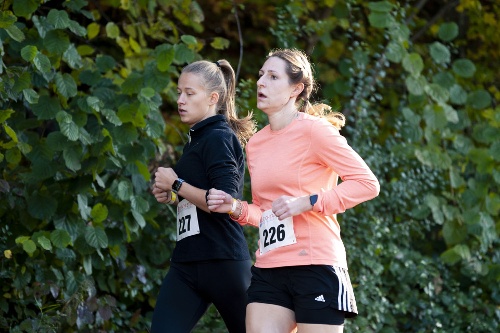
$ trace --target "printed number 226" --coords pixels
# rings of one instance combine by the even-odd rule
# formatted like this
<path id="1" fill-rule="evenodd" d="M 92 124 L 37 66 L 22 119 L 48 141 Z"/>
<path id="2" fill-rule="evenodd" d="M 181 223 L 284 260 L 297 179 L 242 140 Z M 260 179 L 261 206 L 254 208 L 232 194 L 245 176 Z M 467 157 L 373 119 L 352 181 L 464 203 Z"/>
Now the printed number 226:
<path id="1" fill-rule="evenodd" d="M 188 215 L 181 217 L 179 220 L 179 235 L 184 233 L 190 230 L 190 222 L 191 216 L 189 215 Z"/>
<path id="2" fill-rule="evenodd" d="M 273 227 L 270 227 L 267 231 L 267 229 L 263 231 L 264 239 L 264 245 L 265 247 L 270 245 L 276 243 L 276 241 L 283 241 L 285 238 L 284 224 L 280 224 L 277 228 Z"/>

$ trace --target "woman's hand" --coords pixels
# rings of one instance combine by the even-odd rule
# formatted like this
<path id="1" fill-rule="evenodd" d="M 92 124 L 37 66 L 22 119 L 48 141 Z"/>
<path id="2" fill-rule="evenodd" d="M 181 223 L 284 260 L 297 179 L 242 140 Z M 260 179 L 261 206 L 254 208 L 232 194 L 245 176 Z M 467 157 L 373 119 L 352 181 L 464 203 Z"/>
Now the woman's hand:
<path id="1" fill-rule="evenodd" d="M 232 196 L 223 191 L 211 188 L 207 197 L 207 205 L 209 210 L 214 212 L 221 213 L 227 213 L 231 210 L 232 206 L 233 200 Z"/>
<path id="2" fill-rule="evenodd" d="M 171 199 L 171 193 L 173 193 L 169 190 L 165 191 L 159 188 L 155 185 L 153 188 L 152 192 L 156 199 L 159 203 L 169 203 Z"/>
<path id="3" fill-rule="evenodd" d="M 172 186 L 173 182 L 179 178 L 172 168 L 169 168 L 159 167 L 156 172 L 155 175 L 155 187 L 156 187 L 164 191 L 170 191 L 172 190 Z"/>
<path id="4" fill-rule="evenodd" d="M 279 220 L 283 220 L 289 217 L 295 216 L 307 211 L 311 211 L 312 207 L 310 203 L 309 196 L 296 197 L 288 196 L 282 196 L 272 202 L 272 212 L 277 216 Z"/>

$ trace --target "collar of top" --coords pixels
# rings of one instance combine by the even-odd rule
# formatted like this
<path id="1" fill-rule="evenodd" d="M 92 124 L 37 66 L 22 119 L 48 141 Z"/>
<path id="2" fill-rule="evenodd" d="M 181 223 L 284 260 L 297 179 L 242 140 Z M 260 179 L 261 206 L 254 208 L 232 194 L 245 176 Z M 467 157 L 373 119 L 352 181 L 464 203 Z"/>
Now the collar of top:
<path id="1" fill-rule="evenodd" d="M 208 125 L 217 122 L 221 121 L 225 121 L 225 116 L 220 114 L 219 114 L 212 116 L 201 121 L 197 123 L 191 128 L 190 127 L 189 134 L 191 136 L 195 136 L 202 132 Z"/>

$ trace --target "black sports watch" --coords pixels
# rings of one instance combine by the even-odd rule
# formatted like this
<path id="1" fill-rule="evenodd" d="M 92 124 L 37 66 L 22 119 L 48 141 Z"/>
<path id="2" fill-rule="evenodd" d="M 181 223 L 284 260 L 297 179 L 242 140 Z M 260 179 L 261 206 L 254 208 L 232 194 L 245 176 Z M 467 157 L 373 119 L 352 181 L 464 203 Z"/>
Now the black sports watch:
<path id="1" fill-rule="evenodd" d="M 184 181 L 183 179 L 179 178 L 177 180 L 176 179 L 172 185 L 172 191 L 177 194 L 178 194 L 178 192 L 182 185 Z"/>
<path id="2" fill-rule="evenodd" d="M 314 206 L 318 199 L 318 195 L 316 194 L 311 194 L 309 197 L 310 202 L 311 206 L 315 207 Z"/>

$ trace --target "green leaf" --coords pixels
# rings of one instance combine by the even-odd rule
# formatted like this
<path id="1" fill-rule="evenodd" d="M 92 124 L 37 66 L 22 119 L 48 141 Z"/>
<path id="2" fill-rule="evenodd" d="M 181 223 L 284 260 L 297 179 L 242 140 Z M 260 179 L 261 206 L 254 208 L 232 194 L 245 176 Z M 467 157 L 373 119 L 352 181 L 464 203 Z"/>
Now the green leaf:
<path id="1" fill-rule="evenodd" d="M 63 59 L 71 68 L 75 69 L 79 69 L 84 66 L 82 60 L 81 56 L 76 49 L 74 44 L 70 44 L 70 45 L 63 55 Z"/>
<path id="2" fill-rule="evenodd" d="M 411 53 L 407 55 L 406 55 L 403 60 L 403 68 L 408 72 L 414 76 L 419 76 L 424 67 L 423 61 L 420 55 L 416 53 Z"/>
<path id="3" fill-rule="evenodd" d="M 71 115 L 64 111 L 61 111 L 57 112 L 56 118 L 59 124 L 62 135 L 63 133 L 69 140 L 73 141 L 77 141 L 79 137 L 79 128 L 73 121 Z"/>
<path id="4" fill-rule="evenodd" d="M 92 209 L 90 214 L 92 218 L 95 223 L 100 223 L 104 221 L 108 216 L 108 208 L 104 205 L 100 203 L 97 203 Z"/>
<path id="5" fill-rule="evenodd" d="M 69 20 L 69 30 L 75 34 L 75 35 L 83 37 L 86 36 L 87 32 L 87 30 L 77 22 L 73 20 Z"/>
<path id="6" fill-rule="evenodd" d="M 32 89 L 24 89 L 23 91 L 23 95 L 26 100 L 29 104 L 34 104 L 38 103 L 39 97 L 38 93 Z"/>
<path id="7" fill-rule="evenodd" d="M 30 88 L 32 86 L 31 75 L 28 71 L 23 71 L 16 79 L 15 77 L 15 82 L 12 88 L 13 91 L 17 93 L 21 92 L 22 90 Z"/>
<path id="8" fill-rule="evenodd" d="M 41 53 L 37 53 L 37 54 L 34 59 L 33 62 L 35 66 L 40 72 L 45 73 L 49 72 L 51 69 L 51 64 L 49 58 L 45 55 Z"/>
<path id="9" fill-rule="evenodd" d="M 476 70 L 476 68 L 473 62 L 467 59 L 459 59 L 455 61 L 454 61 L 452 65 L 452 68 L 455 73 L 460 76 L 466 78 L 471 78 L 474 74 Z"/>
<path id="10" fill-rule="evenodd" d="M 47 21 L 51 24 L 57 29 L 64 29 L 68 27 L 69 25 L 69 17 L 67 12 L 62 10 L 52 9 L 48 13 L 47 17 Z"/>
<path id="11" fill-rule="evenodd" d="M 443 109 L 445 113 L 446 118 L 448 122 L 456 124 L 459 122 L 458 112 L 453 108 L 449 105 L 445 104 L 440 105 Z"/>
<path id="12" fill-rule="evenodd" d="M 175 54 L 174 61 L 176 64 L 180 64 L 189 63 L 193 61 L 195 56 L 195 53 L 184 44 L 177 44 L 174 46 Z"/>
<path id="13" fill-rule="evenodd" d="M 136 196 L 132 196 L 131 199 L 131 205 L 132 209 L 136 211 L 141 214 L 147 213 L 149 211 L 150 207 L 149 202 L 143 198 L 141 197 Z"/>
<path id="14" fill-rule="evenodd" d="M 143 76 L 137 73 L 132 73 L 132 74 L 128 76 L 122 84 L 122 91 L 124 94 L 128 94 L 130 95 L 135 93 L 139 93 L 139 92 L 143 85 Z"/>
<path id="15" fill-rule="evenodd" d="M 467 99 L 468 96 L 466 91 L 459 85 L 458 84 L 454 84 L 450 89 L 450 102 L 457 105 L 463 105 L 466 103 Z"/>
<path id="16" fill-rule="evenodd" d="M 63 157 L 67 168 L 73 171 L 77 171 L 81 169 L 81 149 L 79 146 L 78 148 L 74 147 L 71 147 L 68 149 L 63 150 Z"/>
<path id="17" fill-rule="evenodd" d="M 195 48 L 197 45 L 197 41 L 195 37 L 191 35 L 183 35 L 182 34 L 181 39 L 187 46 L 191 48 Z"/>
<path id="18" fill-rule="evenodd" d="M 48 251 L 52 251 L 52 244 L 49 239 L 44 236 L 42 236 L 38 238 L 37 241 L 43 249 L 47 250 Z"/>
<path id="19" fill-rule="evenodd" d="M 106 33 L 109 38 L 115 39 L 115 38 L 119 37 L 120 33 L 119 27 L 114 23 L 112 22 L 108 22 L 106 26 Z"/>
<path id="20" fill-rule="evenodd" d="M 21 160 L 22 157 L 20 152 L 19 149 L 15 148 L 17 149 L 9 149 L 5 154 L 6 161 L 13 167 L 17 166 Z"/>
<path id="21" fill-rule="evenodd" d="M 92 257 L 88 255 L 83 257 L 83 266 L 85 273 L 89 276 L 93 275 L 92 274 Z"/>
<path id="22" fill-rule="evenodd" d="M 463 259 L 465 260 L 469 260 L 470 258 L 470 251 L 467 245 L 463 244 L 459 244 L 451 248 L 441 254 L 441 259 L 446 263 L 451 265 L 455 264 L 461 260 Z"/>
<path id="23" fill-rule="evenodd" d="M 57 230 L 52 231 L 50 235 L 50 239 L 53 245 L 58 248 L 65 248 L 72 243 L 71 238 L 69 234 L 66 230 L 61 229 L 57 229 Z"/>
<path id="24" fill-rule="evenodd" d="M 99 55 L 96 59 L 96 65 L 97 67 L 101 73 L 105 73 L 114 69 L 116 65 L 116 62 L 114 58 L 110 56 L 106 55 Z"/>
<path id="25" fill-rule="evenodd" d="M 377 2 L 370 2 L 368 3 L 368 7 L 371 11 L 382 12 L 389 12 L 395 8 L 395 6 L 391 3 L 388 1 L 379 1 Z"/>
<path id="26" fill-rule="evenodd" d="M 23 249 L 31 258 L 36 250 L 36 245 L 31 239 L 22 243 L 23 247 Z"/>
<path id="27" fill-rule="evenodd" d="M 444 110 L 441 106 L 435 105 L 427 105 L 424 109 L 424 119 L 427 125 L 428 126 L 434 129 L 441 129 L 445 127 L 447 123 L 447 119 Z"/>
<path id="28" fill-rule="evenodd" d="M 221 37 L 215 37 L 213 41 L 209 44 L 213 47 L 212 48 L 219 50 L 227 49 L 228 48 L 230 44 L 229 40 L 226 39 Z"/>
<path id="29" fill-rule="evenodd" d="M 29 62 L 33 61 L 38 52 L 38 50 L 36 46 L 31 45 L 27 45 L 21 49 L 21 55 L 23 59 Z"/>
<path id="30" fill-rule="evenodd" d="M 123 201 L 129 201 L 131 197 L 133 194 L 133 192 L 131 184 L 129 181 L 121 181 L 118 185 L 118 198 Z"/>
<path id="31" fill-rule="evenodd" d="M 467 227 L 455 220 L 446 221 L 443 226 L 443 236 L 445 240 L 448 245 L 454 245 L 460 243 L 467 238 Z"/>
<path id="32" fill-rule="evenodd" d="M 28 18 L 37 10 L 40 4 L 40 0 L 14 0 L 12 6 L 13 4 L 13 9 L 16 16 L 20 16 L 23 17 Z"/>
<path id="33" fill-rule="evenodd" d="M 13 24 L 6 28 L 5 29 L 10 37 L 14 40 L 18 42 L 21 42 L 25 39 L 25 35 L 24 34 L 17 26 Z"/>
<path id="34" fill-rule="evenodd" d="M 376 28 L 387 28 L 393 25 L 394 21 L 393 17 L 389 13 L 379 12 L 373 12 L 369 14 L 368 18 L 370 25 Z"/>
<path id="35" fill-rule="evenodd" d="M 7 28 L 11 26 L 17 21 L 17 17 L 10 11 L 0 11 L 0 28 L 6 29 Z"/>
<path id="36" fill-rule="evenodd" d="M 389 61 L 396 63 L 400 63 L 405 55 L 406 51 L 403 46 L 399 43 L 394 41 L 392 41 L 387 45 L 386 52 L 386 56 Z"/>
<path id="37" fill-rule="evenodd" d="M 489 153 L 490 153 L 494 160 L 499 161 L 500 161 L 500 141 L 496 141 L 491 145 L 489 149 Z"/>
<path id="38" fill-rule="evenodd" d="M 7 135 L 16 143 L 18 142 L 18 138 L 16 133 L 15 132 L 11 127 L 6 124 L 3 124 L 3 127 Z"/>
<path id="39" fill-rule="evenodd" d="M 442 40 L 446 42 L 447 42 L 451 41 L 457 37 L 459 33 L 459 29 L 457 24 L 454 22 L 447 22 L 449 23 L 444 23 L 440 25 L 438 33 L 438 37 Z"/>
<path id="40" fill-rule="evenodd" d="M 103 104 L 100 100 L 100 99 L 94 96 L 88 96 L 86 99 L 87 104 L 92 110 L 99 111 L 103 105 Z"/>
<path id="41" fill-rule="evenodd" d="M 0 110 L 0 123 L 4 123 L 7 119 L 9 119 L 11 115 L 15 113 L 15 111 L 11 109 L 8 109 L 4 110 Z"/>
<path id="42" fill-rule="evenodd" d="M 468 105 L 477 110 L 481 110 L 486 108 L 490 106 L 492 102 L 492 99 L 490 94 L 485 90 L 481 89 L 482 90 L 478 90 L 471 93 L 467 96 L 467 105 Z"/>
<path id="43" fill-rule="evenodd" d="M 155 48 L 155 53 L 158 71 L 164 72 L 168 70 L 174 59 L 175 53 L 174 47 L 171 46 L 173 45 L 167 44 L 162 44 Z"/>
<path id="44" fill-rule="evenodd" d="M 109 122 L 116 126 L 120 126 L 122 123 L 122 122 L 118 116 L 117 116 L 115 111 L 110 109 L 102 109 L 101 112 Z"/>
<path id="45" fill-rule="evenodd" d="M 52 30 L 47 33 L 43 41 L 45 47 L 50 53 L 58 55 L 62 55 L 68 48 L 70 44 L 69 38 L 66 32 L 62 30 Z"/>
<path id="46" fill-rule="evenodd" d="M 85 239 L 89 245 L 97 249 L 104 248 L 108 247 L 108 238 L 104 230 L 100 227 L 94 227 L 90 225 L 86 227 L 85 234 Z"/>
<path id="47" fill-rule="evenodd" d="M 88 39 L 90 40 L 96 37 L 100 32 L 100 25 L 94 21 L 87 26 L 87 31 Z"/>
<path id="48" fill-rule="evenodd" d="M 426 93 L 436 102 L 439 103 L 443 103 L 447 102 L 449 98 L 449 94 L 448 90 L 438 84 L 434 83 L 428 84 L 425 88 Z"/>
<path id="49" fill-rule="evenodd" d="M 131 211 L 131 212 L 135 220 L 140 227 L 143 228 L 146 226 L 146 222 L 143 216 L 138 212 L 134 210 Z"/>
<path id="50" fill-rule="evenodd" d="M 432 82 L 436 83 L 440 85 L 445 88 L 450 89 L 456 82 L 455 77 L 450 73 L 446 71 L 444 72 L 440 72 L 436 74 L 432 77 Z"/>
<path id="51" fill-rule="evenodd" d="M 444 45 L 438 42 L 435 42 L 430 45 L 430 53 L 435 63 L 440 64 L 445 64 L 450 62 L 451 56 L 449 49 Z"/>
<path id="52" fill-rule="evenodd" d="M 33 113 L 41 120 L 45 120 L 54 119 L 59 111 L 62 109 L 57 98 L 50 97 L 46 95 L 41 95 L 38 103 L 31 106 Z"/>
<path id="53" fill-rule="evenodd" d="M 417 77 L 417 78 L 413 76 L 410 76 L 406 78 L 405 83 L 407 88 L 410 93 L 416 96 L 419 96 L 423 94 L 427 86 L 427 82 L 425 78 L 426 77 L 421 76 Z"/>
<path id="54" fill-rule="evenodd" d="M 77 85 L 73 78 L 70 74 L 66 73 L 62 74 L 61 73 L 57 73 L 55 77 L 55 81 L 57 89 L 57 90 L 60 94 L 66 98 L 68 98 L 76 96 L 77 92 Z"/>

